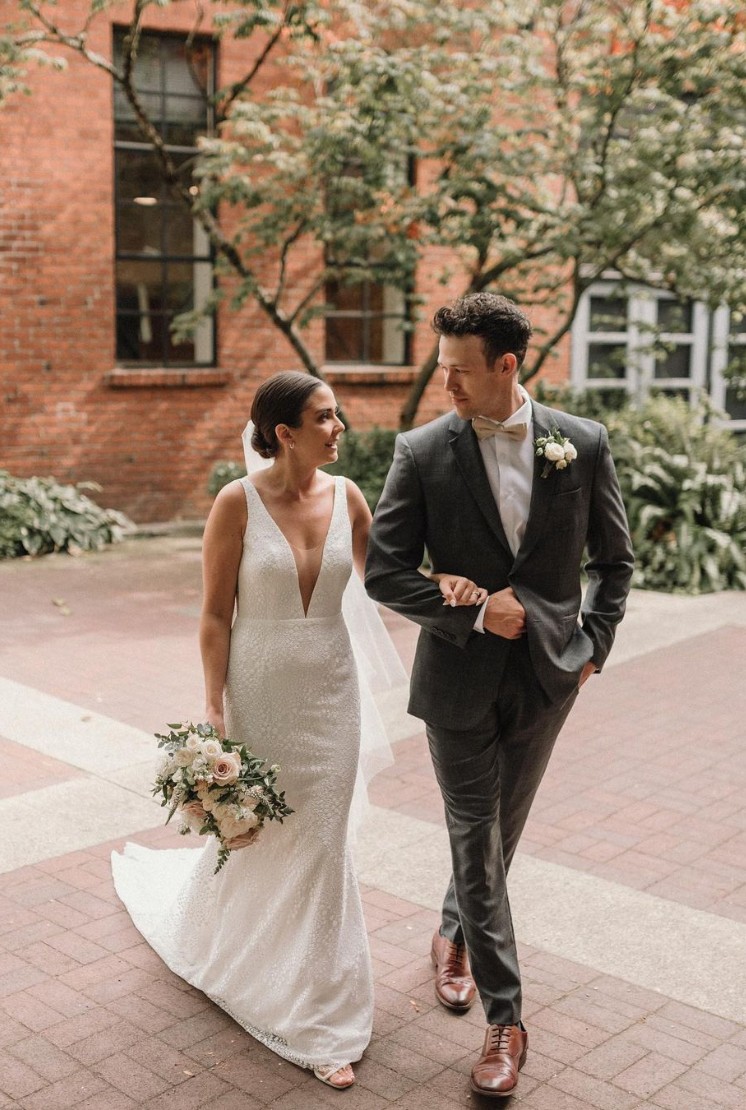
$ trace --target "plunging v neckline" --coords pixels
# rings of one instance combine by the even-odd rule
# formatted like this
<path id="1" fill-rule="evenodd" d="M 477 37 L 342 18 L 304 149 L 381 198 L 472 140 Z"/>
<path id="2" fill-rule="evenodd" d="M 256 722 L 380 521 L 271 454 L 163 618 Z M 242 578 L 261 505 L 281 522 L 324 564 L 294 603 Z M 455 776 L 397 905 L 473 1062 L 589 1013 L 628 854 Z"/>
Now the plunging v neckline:
<path id="1" fill-rule="evenodd" d="M 296 587 L 303 618 L 307 619 L 315 597 L 317 586 L 323 572 L 326 558 L 326 549 L 334 518 L 337 504 L 337 483 L 334 479 L 332 490 L 332 508 L 322 544 L 316 545 L 312 548 L 300 549 L 297 550 L 314 551 L 322 546 L 322 552 L 318 571 L 310 594 L 307 609 L 303 604 L 298 563 L 295 556 L 295 549 L 286 536 L 264 502 L 257 488 L 248 477 L 247 482 L 252 488 L 261 506 L 267 517 L 284 542 L 290 554 L 295 570 Z"/>

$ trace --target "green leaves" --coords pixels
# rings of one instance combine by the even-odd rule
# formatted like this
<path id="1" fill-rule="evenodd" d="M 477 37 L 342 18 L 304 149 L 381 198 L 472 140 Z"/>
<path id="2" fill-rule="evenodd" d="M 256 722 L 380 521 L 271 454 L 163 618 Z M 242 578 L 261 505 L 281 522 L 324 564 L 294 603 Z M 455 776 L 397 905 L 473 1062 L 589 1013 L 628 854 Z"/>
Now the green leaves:
<path id="1" fill-rule="evenodd" d="M 637 560 L 634 581 L 635 586 L 669 592 L 699 593 L 727 589 L 746 589 L 746 469 L 744 451 L 726 430 L 707 421 L 707 411 L 692 412 L 682 401 L 656 398 L 639 410 L 629 409 L 609 417 L 608 426 Z"/>
<path id="2" fill-rule="evenodd" d="M 59 484 L 52 478 L 16 478 L 5 471 L 0 471 L 0 558 L 44 554 L 56 551 L 80 552 L 100 549 L 107 544 L 119 541 L 133 526 L 125 515 L 114 510 L 100 508 L 77 487 Z M 84 488 L 100 488 L 90 483 L 81 483 Z"/>

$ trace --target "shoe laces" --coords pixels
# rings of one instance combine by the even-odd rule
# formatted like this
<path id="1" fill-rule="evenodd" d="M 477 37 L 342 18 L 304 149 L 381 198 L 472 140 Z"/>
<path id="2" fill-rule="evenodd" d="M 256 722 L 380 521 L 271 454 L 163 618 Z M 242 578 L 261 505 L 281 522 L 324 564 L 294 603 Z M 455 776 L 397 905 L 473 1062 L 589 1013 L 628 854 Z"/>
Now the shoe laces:
<path id="1" fill-rule="evenodd" d="M 444 967 L 445 974 L 452 979 L 463 977 L 465 973 L 464 965 L 466 952 L 464 943 L 449 941 Z"/>
<path id="2" fill-rule="evenodd" d="M 489 1053 L 492 1054 L 508 1051 L 512 1027 L 511 1025 L 490 1025 Z"/>

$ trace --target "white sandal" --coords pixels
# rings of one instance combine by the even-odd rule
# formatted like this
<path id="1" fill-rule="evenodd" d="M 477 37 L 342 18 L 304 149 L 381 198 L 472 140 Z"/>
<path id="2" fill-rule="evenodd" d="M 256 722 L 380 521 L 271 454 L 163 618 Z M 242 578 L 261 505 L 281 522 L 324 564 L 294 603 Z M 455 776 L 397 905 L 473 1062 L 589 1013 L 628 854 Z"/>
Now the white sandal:
<path id="1" fill-rule="evenodd" d="M 355 1078 L 351 1064 L 347 1064 L 337 1068 L 333 1065 L 321 1065 L 313 1066 L 312 1070 L 315 1077 L 325 1084 L 335 1089 L 342 1090 L 350 1087 L 355 1083 Z M 349 1072 L 349 1076 L 342 1083 L 332 1082 L 333 1078 L 345 1072 Z"/>

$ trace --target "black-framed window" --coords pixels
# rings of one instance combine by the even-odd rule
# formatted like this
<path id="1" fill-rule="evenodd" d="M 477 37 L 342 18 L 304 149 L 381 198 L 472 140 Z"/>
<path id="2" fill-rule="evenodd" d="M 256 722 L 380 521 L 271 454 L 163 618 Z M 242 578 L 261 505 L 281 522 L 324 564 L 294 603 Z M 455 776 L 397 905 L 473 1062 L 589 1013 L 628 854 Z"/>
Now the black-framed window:
<path id="1" fill-rule="evenodd" d="M 191 339 L 176 341 L 170 332 L 174 316 L 203 307 L 213 289 L 212 253 L 207 235 L 182 202 L 163 182 L 152 146 L 143 140 L 133 110 L 119 86 L 114 84 L 114 159 L 116 243 L 117 362 L 127 365 L 156 366 L 209 366 L 215 363 L 214 323 L 212 316 L 203 317 Z M 187 188 L 196 189 L 191 175 L 198 137 L 212 131 L 212 96 L 215 85 L 215 47 L 211 40 L 147 31 L 141 37 L 134 69 L 134 85 L 144 109 L 162 137 L 172 159 L 179 168 Z M 120 66 L 126 29 L 114 28 L 114 58 Z"/>
<path id="2" fill-rule="evenodd" d="M 334 281 L 326 284 L 326 321 L 325 358 L 327 362 L 396 365 L 406 364 L 409 360 L 410 332 L 404 328 L 407 322 L 407 299 L 404 291 L 393 286 L 367 281 L 353 286 Z"/>

